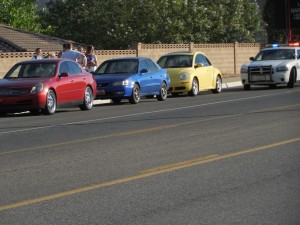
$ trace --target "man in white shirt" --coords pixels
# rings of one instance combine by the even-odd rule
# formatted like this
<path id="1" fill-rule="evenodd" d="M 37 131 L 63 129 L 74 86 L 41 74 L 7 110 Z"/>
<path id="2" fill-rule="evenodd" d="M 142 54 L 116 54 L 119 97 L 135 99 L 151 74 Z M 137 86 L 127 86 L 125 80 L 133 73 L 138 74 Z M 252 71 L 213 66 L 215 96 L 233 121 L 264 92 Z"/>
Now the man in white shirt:
<path id="1" fill-rule="evenodd" d="M 86 66 L 86 58 L 84 54 L 78 51 L 71 49 L 73 48 L 73 44 L 71 43 L 67 43 L 66 47 L 66 51 L 62 52 L 62 56 L 60 57 L 65 58 L 67 58 L 72 60 L 76 62 L 82 62 L 81 66 L 84 67 Z"/>
<path id="2" fill-rule="evenodd" d="M 35 53 L 35 55 L 31 58 L 34 59 L 43 59 L 42 52 L 41 48 L 36 48 Z"/>

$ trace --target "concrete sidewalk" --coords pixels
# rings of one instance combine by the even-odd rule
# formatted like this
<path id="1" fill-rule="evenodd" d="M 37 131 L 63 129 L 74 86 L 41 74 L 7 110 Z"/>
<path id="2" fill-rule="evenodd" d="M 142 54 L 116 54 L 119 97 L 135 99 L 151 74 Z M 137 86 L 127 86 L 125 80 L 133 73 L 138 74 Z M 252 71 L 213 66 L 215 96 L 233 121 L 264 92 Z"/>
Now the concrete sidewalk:
<path id="1" fill-rule="evenodd" d="M 222 81 L 222 87 L 223 89 L 228 88 L 240 86 L 242 86 L 242 84 L 240 80 L 240 77 L 238 76 L 232 76 L 228 77 L 224 77 Z M 94 104 L 96 105 L 97 104 L 104 104 L 111 103 L 111 100 L 109 99 L 107 100 L 94 100 Z"/>

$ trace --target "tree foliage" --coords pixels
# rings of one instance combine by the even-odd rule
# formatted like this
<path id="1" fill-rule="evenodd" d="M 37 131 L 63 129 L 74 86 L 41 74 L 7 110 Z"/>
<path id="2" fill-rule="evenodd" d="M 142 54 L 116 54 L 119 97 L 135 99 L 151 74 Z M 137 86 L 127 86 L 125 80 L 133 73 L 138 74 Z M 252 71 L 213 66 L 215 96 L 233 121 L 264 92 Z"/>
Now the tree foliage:
<path id="1" fill-rule="evenodd" d="M 107 49 L 127 49 L 134 43 L 138 42 L 149 43 L 186 43 L 190 42 L 201 43 L 242 42 L 255 42 L 262 34 L 264 26 L 256 1 L 252 0 L 139 0 L 115 0 L 111 1 L 103 0 L 53 0 L 48 3 L 46 8 L 40 13 L 43 29 L 47 30 L 48 34 L 80 42 L 94 45 L 98 48 Z"/>
<path id="2" fill-rule="evenodd" d="M 15 28 L 23 29 L 29 31 L 36 32 L 40 31 L 41 27 L 39 23 L 39 17 L 37 14 L 37 6 L 33 4 L 37 1 L 35 0 L 1 0 L 0 5 L 0 23 L 2 23 Z"/>
<path id="3" fill-rule="evenodd" d="M 0 11 L 1 13 L 0 22 L 13 27 L 35 32 L 42 32 L 62 38 L 84 43 L 93 44 L 98 48 L 109 49 L 124 49 L 129 48 L 134 42 L 153 43 L 183 43 L 194 42 L 198 43 L 245 42 L 253 42 L 257 41 L 263 30 L 264 26 L 257 4 L 254 0 L 166 0 L 162 1 L 158 0 L 115 0 L 111 1 L 103 0 L 51 0 L 44 9 L 37 14 L 36 0 L 3 0 L 0 4 Z"/>

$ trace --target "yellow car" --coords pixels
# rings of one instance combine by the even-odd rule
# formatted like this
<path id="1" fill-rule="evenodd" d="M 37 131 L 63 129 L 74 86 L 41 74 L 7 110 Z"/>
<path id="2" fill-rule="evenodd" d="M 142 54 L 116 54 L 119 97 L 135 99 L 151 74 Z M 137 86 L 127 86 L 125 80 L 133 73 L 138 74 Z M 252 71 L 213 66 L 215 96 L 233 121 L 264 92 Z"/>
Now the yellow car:
<path id="1" fill-rule="evenodd" d="M 200 90 L 210 90 L 214 93 L 220 93 L 222 90 L 222 75 L 219 69 L 215 68 L 211 63 L 207 57 L 201 52 L 195 52 L 186 51 L 182 52 L 175 52 L 171 53 L 161 56 L 158 62 L 159 65 L 167 70 L 169 74 L 171 82 L 170 88 L 168 89 L 168 93 L 171 93 L 172 95 L 176 95 L 187 92 L 191 96 L 196 96 Z"/>

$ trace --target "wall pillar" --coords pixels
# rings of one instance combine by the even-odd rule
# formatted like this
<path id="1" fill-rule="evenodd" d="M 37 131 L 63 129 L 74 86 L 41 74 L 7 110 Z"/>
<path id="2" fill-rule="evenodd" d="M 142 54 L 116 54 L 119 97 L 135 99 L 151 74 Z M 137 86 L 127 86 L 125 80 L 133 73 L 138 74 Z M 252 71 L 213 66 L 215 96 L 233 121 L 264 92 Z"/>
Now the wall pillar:
<path id="1" fill-rule="evenodd" d="M 194 42 L 190 42 L 189 45 L 189 51 L 193 51 L 194 49 Z"/>
<path id="2" fill-rule="evenodd" d="M 235 42 L 234 45 L 234 74 L 237 74 L 238 70 L 237 72 L 237 55 L 238 49 L 237 51 L 238 46 L 238 42 Z"/>

